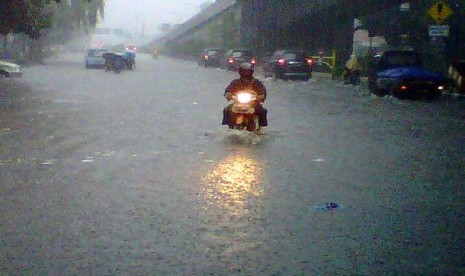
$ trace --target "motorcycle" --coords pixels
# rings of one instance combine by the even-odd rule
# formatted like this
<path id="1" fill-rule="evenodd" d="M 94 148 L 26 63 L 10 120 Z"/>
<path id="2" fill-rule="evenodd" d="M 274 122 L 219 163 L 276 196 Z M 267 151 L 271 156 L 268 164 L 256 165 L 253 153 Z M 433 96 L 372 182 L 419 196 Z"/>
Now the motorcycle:
<path id="1" fill-rule="evenodd" d="M 232 99 L 233 103 L 231 111 L 230 122 L 230 128 L 235 129 L 242 130 L 246 130 L 251 132 L 255 132 L 259 128 L 258 121 L 258 117 L 255 113 L 255 107 L 256 103 L 257 95 L 254 91 L 241 91 L 233 96 Z"/>

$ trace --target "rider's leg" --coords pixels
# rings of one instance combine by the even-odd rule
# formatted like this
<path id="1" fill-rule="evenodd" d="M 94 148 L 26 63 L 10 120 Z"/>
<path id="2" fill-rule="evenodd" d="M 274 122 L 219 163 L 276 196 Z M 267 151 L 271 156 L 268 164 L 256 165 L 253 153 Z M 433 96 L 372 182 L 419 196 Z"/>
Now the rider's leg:
<path id="1" fill-rule="evenodd" d="M 256 107 L 255 111 L 257 116 L 259 117 L 259 125 L 260 127 L 264 127 L 268 125 L 267 116 L 267 109 L 266 109 L 260 104 L 259 103 Z"/>
<path id="2" fill-rule="evenodd" d="M 232 128 L 231 117 L 231 113 L 230 115 L 232 108 L 233 104 L 231 104 L 229 105 L 223 109 L 223 116 L 222 125 L 227 125 L 231 128 Z"/>

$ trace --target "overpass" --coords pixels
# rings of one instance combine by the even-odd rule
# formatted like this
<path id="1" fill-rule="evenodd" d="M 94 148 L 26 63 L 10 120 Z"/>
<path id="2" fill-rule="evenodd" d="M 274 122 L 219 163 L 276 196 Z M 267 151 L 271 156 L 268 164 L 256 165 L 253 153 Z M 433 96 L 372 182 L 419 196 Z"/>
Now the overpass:
<path id="1" fill-rule="evenodd" d="M 240 25 L 241 9 L 238 1 L 234 0 L 218 0 L 206 8 L 193 17 L 188 20 L 169 33 L 162 37 L 151 43 L 151 47 L 162 48 L 167 48 L 168 51 L 188 52 L 194 50 L 195 54 L 199 53 L 202 47 L 208 47 L 212 46 L 228 48 L 240 45 Z"/>
<path id="2" fill-rule="evenodd" d="M 259 54 L 272 51 L 276 49 L 285 47 L 313 49 L 324 48 L 328 49 L 341 48 L 339 55 L 350 51 L 352 43 L 353 19 L 358 16 L 371 13 L 399 5 L 404 0 L 289 0 L 285 1 L 279 0 L 218 0 L 205 10 L 187 21 L 171 33 L 160 39 L 158 43 L 169 44 L 171 48 L 181 44 L 203 41 L 215 41 L 207 36 L 212 33 L 212 24 L 224 25 L 228 23 L 224 20 L 233 14 L 230 28 L 234 30 L 232 35 L 241 38 L 235 43 L 229 43 L 224 41 L 227 34 L 224 29 L 218 31 L 212 36 L 221 37 L 223 41 L 219 40 L 214 43 L 205 43 L 223 47 L 240 46 L 251 48 Z"/>
<path id="3" fill-rule="evenodd" d="M 206 37 L 208 32 L 212 36 L 221 38 L 216 45 L 228 48 L 232 46 L 240 46 L 253 49 L 259 56 L 263 54 L 282 48 L 299 48 L 314 54 L 320 49 L 326 50 L 335 49 L 339 62 L 346 60 L 352 51 L 354 25 L 354 19 L 358 17 L 373 16 L 388 10 L 399 11 L 395 16 L 400 17 L 399 8 L 402 3 L 408 2 L 413 6 L 429 6 L 439 0 L 217 0 L 207 11 L 200 14 L 183 24 L 180 28 L 163 39 L 172 49 L 177 45 L 192 43 Z M 389 22 L 390 27 L 386 28 L 387 22 L 377 18 L 373 21 L 382 28 L 374 27 L 383 31 L 378 35 L 388 35 L 392 28 L 400 28 L 398 22 Z M 231 36 L 241 38 L 231 43 L 226 43 L 225 38 L 228 32 L 225 26 L 229 24 L 229 32 L 233 31 Z M 461 46 L 465 31 L 460 27 L 460 34 L 455 36 L 456 44 Z M 463 6 L 454 18 L 462 18 Z M 456 25 L 460 26 L 465 20 L 461 19 Z M 216 23 L 216 33 L 211 30 Z M 229 22 L 226 18 L 234 18 Z M 450 0 L 451 3 L 459 0 Z M 454 52 L 462 52 L 458 50 Z"/>
<path id="4" fill-rule="evenodd" d="M 353 24 L 355 18 L 399 6 L 402 0 L 388 0 L 384 1 L 376 0 L 292 0 L 287 1 L 277 0 L 241 0 L 242 12 L 241 39 L 243 44 L 259 53 L 271 52 L 280 48 L 300 48 L 314 53 L 320 49 L 328 50 L 337 49 L 337 55 L 344 60 L 349 56 L 352 51 L 353 34 L 354 28 Z"/>

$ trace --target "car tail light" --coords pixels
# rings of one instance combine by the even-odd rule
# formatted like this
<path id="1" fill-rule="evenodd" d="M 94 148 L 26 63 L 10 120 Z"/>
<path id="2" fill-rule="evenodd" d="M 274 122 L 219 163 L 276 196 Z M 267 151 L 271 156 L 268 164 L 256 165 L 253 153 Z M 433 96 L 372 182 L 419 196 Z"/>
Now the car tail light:
<path id="1" fill-rule="evenodd" d="M 231 58 L 229 60 L 230 65 L 231 64 L 235 61 Z"/>
<path id="2" fill-rule="evenodd" d="M 281 66 L 285 65 L 286 60 L 284 59 L 279 59 L 278 62 L 279 65 Z"/>
<path id="3" fill-rule="evenodd" d="M 400 88 L 401 91 L 405 91 L 408 90 L 408 86 L 406 85 L 402 85 Z"/>
<path id="4" fill-rule="evenodd" d="M 209 58 L 208 54 L 207 56 L 206 54 L 204 57 L 205 60 L 208 60 Z"/>
<path id="5" fill-rule="evenodd" d="M 306 59 L 308 64 L 311 65 L 313 64 L 313 59 L 309 58 Z"/>

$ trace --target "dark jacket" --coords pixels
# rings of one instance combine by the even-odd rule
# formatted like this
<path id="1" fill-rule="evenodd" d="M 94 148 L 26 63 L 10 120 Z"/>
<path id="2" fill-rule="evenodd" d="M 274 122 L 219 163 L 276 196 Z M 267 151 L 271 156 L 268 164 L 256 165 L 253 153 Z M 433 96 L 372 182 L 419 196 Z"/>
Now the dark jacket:
<path id="1" fill-rule="evenodd" d="M 251 80 L 241 79 L 236 79 L 231 82 L 225 90 L 225 94 L 230 93 L 234 94 L 240 91 L 249 90 L 251 90 L 257 93 L 257 95 L 264 95 L 266 100 L 266 89 L 262 82 L 258 79 L 252 78 Z"/>

